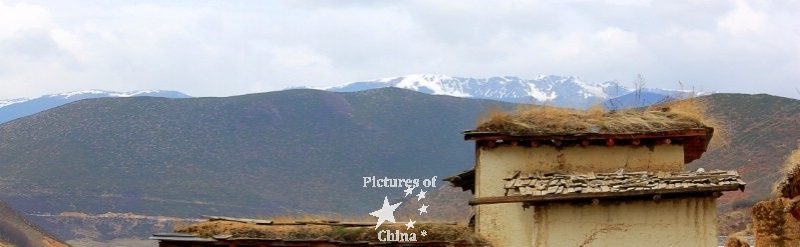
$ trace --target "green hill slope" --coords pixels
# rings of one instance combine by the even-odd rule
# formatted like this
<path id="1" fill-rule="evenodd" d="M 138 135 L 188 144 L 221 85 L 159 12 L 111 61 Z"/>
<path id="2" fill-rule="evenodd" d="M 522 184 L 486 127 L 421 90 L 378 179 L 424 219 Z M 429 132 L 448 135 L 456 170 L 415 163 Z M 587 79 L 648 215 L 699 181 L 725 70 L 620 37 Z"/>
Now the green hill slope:
<path id="1" fill-rule="evenodd" d="M 347 214 L 366 214 L 386 195 L 387 189 L 363 188 L 363 177 L 418 178 L 443 177 L 470 167 L 473 161 L 471 144 L 462 140 L 458 131 L 472 127 L 481 112 L 500 103 L 441 96 L 431 96 L 400 89 L 389 88 L 355 93 L 335 93 L 312 90 L 295 90 L 221 98 L 170 99 L 158 98 L 115 98 L 83 100 L 28 117 L 0 125 L 0 169 L 6 172 L 0 174 L 0 194 L 15 207 L 41 212 L 77 211 L 91 213 L 116 212 L 195 217 L 202 214 L 252 215 L 291 212 L 337 212 Z"/>

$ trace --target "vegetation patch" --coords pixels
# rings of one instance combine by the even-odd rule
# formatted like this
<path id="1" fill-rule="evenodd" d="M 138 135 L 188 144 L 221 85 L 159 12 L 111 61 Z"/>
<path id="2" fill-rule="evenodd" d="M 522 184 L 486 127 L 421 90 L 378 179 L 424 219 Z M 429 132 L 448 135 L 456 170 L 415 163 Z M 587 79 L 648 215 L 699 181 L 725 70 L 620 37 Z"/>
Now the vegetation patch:
<path id="1" fill-rule="evenodd" d="M 415 234 L 417 241 L 453 242 L 470 243 L 488 243 L 483 238 L 474 233 L 472 228 L 464 225 L 458 225 L 435 223 L 424 223 L 416 224 L 414 228 L 409 229 L 405 226 L 400 224 L 383 225 L 376 229 L 372 226 L 318 225 L 314 224 L 296 225 L 284 225 L 280 224 L 270 225 L 259 225 L 228 221 L 207 221 L 174 230 L 179 233 L 189 233 L 208 238 L 221 235 L 229 235 L 233 238 L 249 238 L 295 240 L 322 240 L 352 242 L 363 241 L 380 242 L 377 237 L 379 232 L 387 230 L 394 234 L 397 231 L 409 234 Z M 426 231 L 423 237 L 422 230 Z"/>
<path id="2" fill-rule="evenodd" d="M 773 189 L 772 194 L 776 196 L 781 196 L 787 198 L 792 198 L 796 196 L 800 195 L 800 188 L 798 188 L 800 184 L 800 149 L 792 151 L 784 163 L 782 167 L 782 173 L 784 174 L 784 178 L 778 181 L 775 185 Z"/>

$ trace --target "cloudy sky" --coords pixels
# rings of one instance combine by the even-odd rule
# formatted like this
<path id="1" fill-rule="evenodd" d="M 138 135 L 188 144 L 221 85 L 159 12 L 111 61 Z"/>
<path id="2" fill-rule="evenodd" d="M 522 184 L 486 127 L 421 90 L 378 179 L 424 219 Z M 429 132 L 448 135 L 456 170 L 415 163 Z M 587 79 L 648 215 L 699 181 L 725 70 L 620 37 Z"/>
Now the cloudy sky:
<path id="1" fill-rule="evenodd" d="M 31 97 L 52 93 L 90 89 L 122 91 L 145 89 L 177 90 L 195 96 L 222 96 L 278 90 L 294 86 L 326 86 L 410 74 L 439 74 L 468 77 L 513 76 L 528 78 L 548 74 L 577 76 L 596 82 L 615 80 L 629 84 L 639 73 L 645 77 L 649 87 L 678 88 L 677 81 L 700 90 L 751 93 L 767 93 L 800 99 L 800 21 L 800 1 L 646 1 L 642 0 L 598 1 L 430 1 L 209 1 L 72 1 L 52 0 L 30 1 L 0 0 L 0 99 Z"/>

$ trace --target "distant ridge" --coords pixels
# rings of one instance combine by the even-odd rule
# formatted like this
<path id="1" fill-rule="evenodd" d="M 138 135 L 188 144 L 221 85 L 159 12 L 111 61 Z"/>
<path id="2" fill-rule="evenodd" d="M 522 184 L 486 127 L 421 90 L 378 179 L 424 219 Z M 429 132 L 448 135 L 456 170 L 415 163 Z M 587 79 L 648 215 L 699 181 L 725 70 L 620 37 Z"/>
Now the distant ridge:
<path id="1" fill-rule="evenodd" d="M 55 107 L 75 101 L 84 99 L 110 97 L 139 97 L 144 96 L 153 97 L 176 98 L 190 98 L 191 96 L 175 91 L 151 90 L 145 90 L 125 92 L 118 92 L 98 90 L 87 90 L 83 91 L 79 91 L 47 95 L 30 99 L 26 98 L 7 100 L 0 100 L 0 124 L 11 120 L 30 115 Z"/>

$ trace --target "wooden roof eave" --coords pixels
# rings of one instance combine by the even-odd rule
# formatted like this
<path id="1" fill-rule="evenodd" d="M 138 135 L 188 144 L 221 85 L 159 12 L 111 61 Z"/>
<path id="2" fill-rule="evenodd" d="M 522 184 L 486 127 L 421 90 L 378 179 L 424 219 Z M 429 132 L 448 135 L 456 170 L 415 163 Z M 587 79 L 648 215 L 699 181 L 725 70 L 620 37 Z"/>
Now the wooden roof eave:
<path id="1" fill-rule="evenodd" d="M 713 128 L 708 127 L 706 128 L 699 128 L 676 130 L 653 132 L 614 133 L 583 133 L 561 134 L 539 134 L 521 133 L 499 132 L 475 131 L 471 130 L 463 131 L 464 139 L 469 141 L 498 140 L 594 140 L 617 139 L 637 139 L 660 138 L 690 137 L 705 136 L 713 132 Z"/>
<path id="2" fill-rule="evenodd" d="M 582 141 L 605 140 L 621 140 L 644 139 L 663 139 L 678 138 L 690 140 L 684 144 L 684 163 L 689 163 L 700 158 L 706 150 L 714 132 L 714 128 L 710 127 L 698 128 L 653 132 L 623 133 L 606 134 L 602 133 L 585 133 L 563 134 L 526 134 L 494 132 L 487 132 L 468 130 L 462 132 L 466 141 L 497 141 L 501 140 L 506 141 L 521 141 L 525 140 L 532 141 L 552 141 L 556 140 L 563 141 Z"/>
<path id="3" fill-rule="evenodd" d="M 464 191 L 469 190 L 474 192 L 475 182 L 475 168 L 468 170 L 452 176 L 442 179 L 448 182 L 454 187 L 460 188 Z"/>

